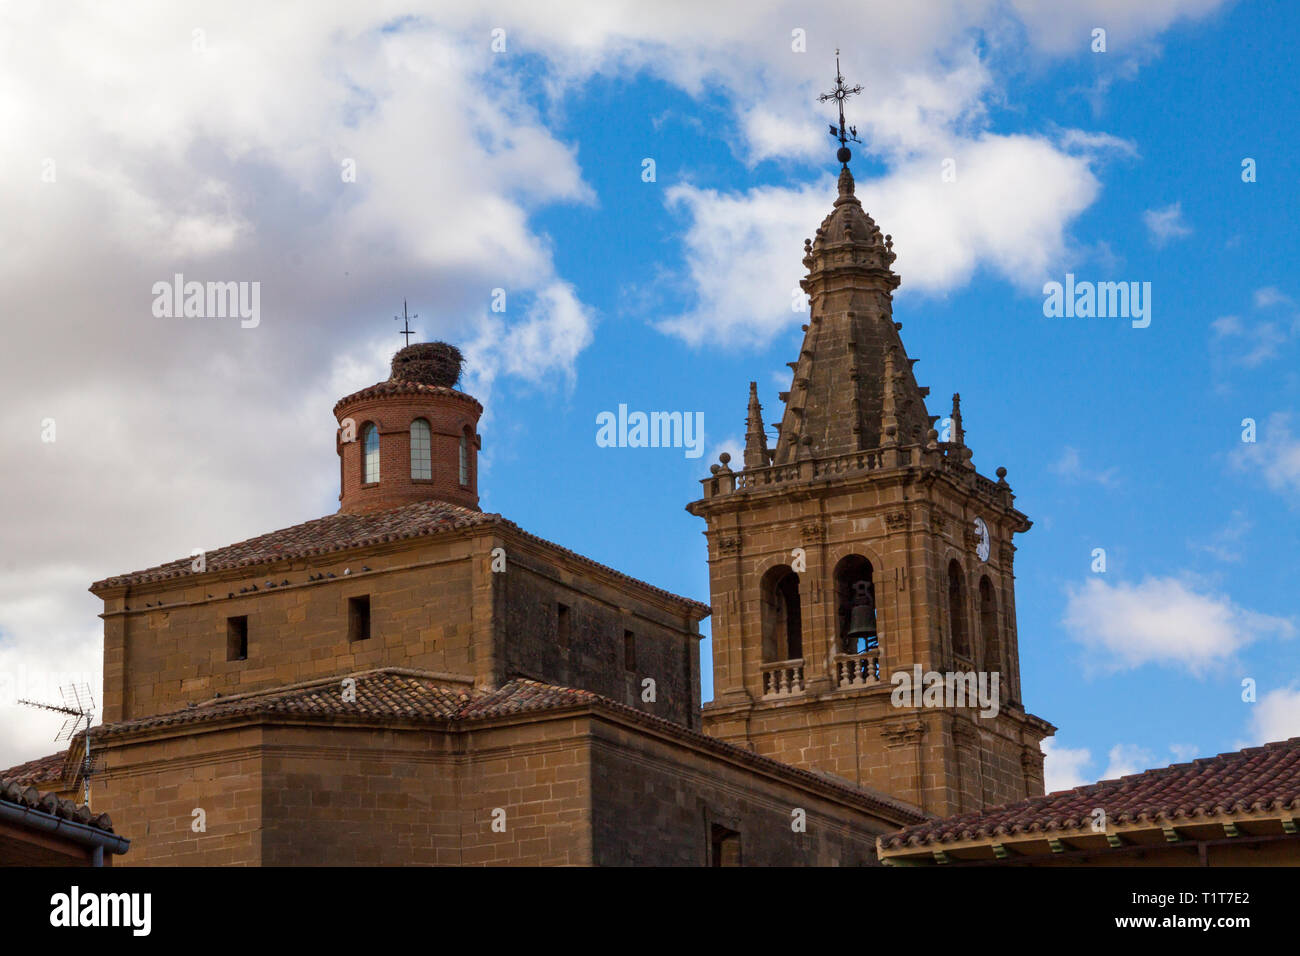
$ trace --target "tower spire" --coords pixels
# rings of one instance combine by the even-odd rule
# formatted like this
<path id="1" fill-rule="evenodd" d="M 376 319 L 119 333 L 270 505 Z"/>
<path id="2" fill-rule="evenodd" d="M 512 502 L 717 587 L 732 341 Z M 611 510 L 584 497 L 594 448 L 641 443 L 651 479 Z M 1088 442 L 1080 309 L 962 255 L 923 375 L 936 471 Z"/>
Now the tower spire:
<path id="1" fill-rule="evenodd" d="M 756 383 L 751 381 L 749 385 L 749 396 L 744 464 L 745 469 L 761 468 L 766 467 L 772 462 L 767 445 L 762 416 L 762 409 L 758 399 Z"/>

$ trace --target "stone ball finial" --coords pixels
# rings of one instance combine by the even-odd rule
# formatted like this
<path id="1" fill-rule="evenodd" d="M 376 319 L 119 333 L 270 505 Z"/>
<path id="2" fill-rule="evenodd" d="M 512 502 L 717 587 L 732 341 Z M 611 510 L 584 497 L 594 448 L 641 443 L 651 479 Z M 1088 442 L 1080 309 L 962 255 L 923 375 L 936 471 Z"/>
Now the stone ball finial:
<path id="1" fill-rule="evenodd" d="M 722 452 L 719 457 L 719 461 L 724 465 L 728 465 L 731 459 L 731 455 L 727 452 Z"/>
<path id="2" fill-rule="evenodd" d="M 453 388 L 459 380 L 463 366 L 463 355 L 457 347 L 443 342 L 410 344 L 397 352 L 392 361 L 390 380 Z"/>
<path id="3" fill-rule="evenodd" d="M 1007 472 L 1007 468 L 999 466 L 996 470 L 996 476 L 1000 479 L 1005 479 Z"/>

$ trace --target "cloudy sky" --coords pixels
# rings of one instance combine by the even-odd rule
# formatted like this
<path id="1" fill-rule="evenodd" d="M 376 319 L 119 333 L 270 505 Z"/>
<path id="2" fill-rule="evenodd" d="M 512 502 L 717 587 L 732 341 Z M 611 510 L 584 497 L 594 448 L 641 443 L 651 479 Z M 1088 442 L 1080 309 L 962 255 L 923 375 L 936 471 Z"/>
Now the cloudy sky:
<path id="1" fill-rule="evenodd" d="M 0 8 L 0 287 L 4 510 L 0 528 L 0 767 L 52 751 L 57 718 L 14 706 L 17 696 L 57 697 L 59 683 L 99 680 L 101 628 L 89 582 L 330 513 L 337 508 L 333 400 L 385 377 L 404 298 L 422 337 L 458 342 L 470 357 L 466 387 L 485 402 L 482 503 L 544 536 L 667 588 L 708 600 L 702 523 L 682 511 L 717 454 L 742 441 L 747 382 L 756 379 L 771 422 L 799 345 L 801 315 L 791 309 L 803 246 L 835 198 L 831 112 L 815 100 L 834 80 L 834 49 L 863 93 L 851 101 L 859 197 L 894 241 L 902 283 L 894 314 L 937 415 L 959 389 L 975 462 L 986 475 L 1003 465 L 1034 528 L 1017 543 L 1019 628 L 1027 705 L 1062 729 L 1049 746 L 1049 787 L 1065 786 L 1300 733 L 1300 624 L 1294 579 L 1300 527 L 1300 281 L 1296 275 L 1297 97 L 1289 44 L 1300 18 L 1287 4 L 1175 0 L 868 2 L 817 5 L 752 3 L 432 4 L 72 3 L 59 10 L 17 0 Z M 595 416 L 618 408 L 704 412 L 708 453 L 596 447 Z M 190 280 L 260 282 L 259 322 L 155 315 L 153 286 L 180 273 Z M 1151 321 L 1044 316 L 1043 284 L 1081 280 L 1151 283 Z"/>

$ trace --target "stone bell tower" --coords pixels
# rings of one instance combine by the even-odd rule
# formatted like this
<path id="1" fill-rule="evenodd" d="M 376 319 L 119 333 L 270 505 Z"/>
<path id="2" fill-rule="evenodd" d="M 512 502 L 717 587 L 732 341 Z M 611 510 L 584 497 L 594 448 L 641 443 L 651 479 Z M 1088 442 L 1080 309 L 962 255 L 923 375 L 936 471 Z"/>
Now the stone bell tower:
<path id="1" fill-rule="evenodd" d="M 713 620 L 714 700 L 703 708 L 706 732 L 788 763 L 887 793 L 943 816 L 1043 793 L 1041 740 L 1056 728 L 1025 711 L 1021 701 L 1011 538 L 1032 525 L 1017 509 L 1002 467 L 993 481 L 975 471 L 956 394 L 942 442 L 917 381 L 892 314 L 892 294 L 899 284 L 892 244 L 855 198 L 847 146 L 841 145 L 838 199 L 803 251 L 810 316 L 779 425 L 774 448 L 769 448 L 756 388 L 751 382 L 743 469 L 734 471 L 725 453 L 688 510 L 707 521 Z"/>

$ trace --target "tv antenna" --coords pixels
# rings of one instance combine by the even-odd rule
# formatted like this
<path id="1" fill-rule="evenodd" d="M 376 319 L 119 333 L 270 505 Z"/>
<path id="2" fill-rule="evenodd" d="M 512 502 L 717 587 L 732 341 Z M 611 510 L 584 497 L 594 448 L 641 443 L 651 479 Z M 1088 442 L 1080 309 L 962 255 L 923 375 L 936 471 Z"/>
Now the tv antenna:
<path id="1" fill-rule="evenodd" d="M 82 763 L 84 803 L 89 807 L 90 799 L 90 783 L 91 763 L 89 730 L 92 724 L 95 704 L 87 683 L 65 685 L 59 689 L 64 701 L 62 705 L 24 699 L 17 700 L 19 704 L 65 714 L 64 724 L 54 739 L 58 741 L 68 740 L 70 744 L 79 731 L 84 734 L 84 749 Z M 81 730 L 83 721 L 86 726 Z"/>

